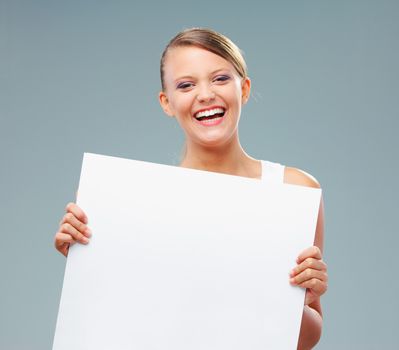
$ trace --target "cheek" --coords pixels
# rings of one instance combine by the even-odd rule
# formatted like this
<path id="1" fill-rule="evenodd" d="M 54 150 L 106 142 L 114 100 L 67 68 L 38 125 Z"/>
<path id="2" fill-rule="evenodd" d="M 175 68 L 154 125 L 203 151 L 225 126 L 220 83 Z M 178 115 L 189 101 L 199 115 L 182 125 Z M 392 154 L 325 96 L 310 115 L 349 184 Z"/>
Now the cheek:
<path id="1" fill-rule="evenodd" d="M 236 90 L 232 91 L 231 90 L 227 96 L 226 94 L 226 100 L 227 98 L 228 102 L 230 105 L 235 107 L 235 108 L 239 107 L 241 100 L 241 92 Z"/>
<path id="2" fill-rule="evenodd" d="M 192 100 L 188 94 L 180 97 L 175 99 L 173 105 L 175 110 L 180 113 L 186 113 L 186 112 L 191 110 Z"/>
<path id="3" fill-rule="evenodd" d="M 242 96 L 241 85 L 239 81 L 232 85 L 231 84 L 231 88 L 227 91 L 226 92 L 226 97 L 230 102 L 230 103 L 234 105 L 238 105 L 241 101 Z"/>

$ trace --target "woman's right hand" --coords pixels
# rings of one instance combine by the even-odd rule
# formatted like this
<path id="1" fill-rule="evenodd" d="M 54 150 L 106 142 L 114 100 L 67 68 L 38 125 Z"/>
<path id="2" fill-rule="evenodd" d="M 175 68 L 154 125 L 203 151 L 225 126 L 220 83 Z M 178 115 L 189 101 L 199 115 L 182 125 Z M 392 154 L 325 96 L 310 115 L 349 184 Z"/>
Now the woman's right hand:
<path id="1" fill-rule="evenodd" d="M 66 207 L 66 213 L 60 222 L 58 231 L 55 235 L 55 248 L 65 256 L 68 256 L 69 247 L 73 244 L 77 242 L 84 244 L 89 244 L 89 239 L 88 239 L 91 235 L 91 231 L 87 225 L 88 221 L 87 217 L 81 208 L 71 201 Z"/>

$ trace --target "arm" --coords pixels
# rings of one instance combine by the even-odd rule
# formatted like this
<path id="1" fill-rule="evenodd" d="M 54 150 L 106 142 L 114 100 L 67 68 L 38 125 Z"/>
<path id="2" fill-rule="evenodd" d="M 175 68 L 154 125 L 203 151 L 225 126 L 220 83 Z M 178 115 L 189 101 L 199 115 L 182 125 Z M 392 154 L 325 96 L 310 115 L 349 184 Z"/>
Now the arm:
<path id="1" fill-rule="evenodd" d="M 321 336 L 322 328 L 322 310 L 320 296 L 327 290 L 327 267 L 322 259 L 324 238 L 324 208 L 323 199 L 321 197 L 315 235 L 314 246 L 303 251 L 299 256 L 297 261 L 298 265 L 293 270 L 291 276 L 291 283 L 300 287 L 307 288 L 298 344 L 298 350 L 303 350 L 312 349 L 318 342 Z M 320 188 L 319 183 L 310 175 L 298 169 L 292 168 L 286 168 L 285 181 L 287 183 L 317 188 Z"/>
<path id="2" fill-rule="evenodd" d="M 312 349 L 318 342 L 321 336 L 323 319 L 322 318 L 322 310 L 319 293 L 324 293 L 327 287 L 327 280 L 324 287 L 322 285 L 317 294 L 312 293 L 312 289 L 308 289 L 306 293 L 305 305 L 304 307 L 298 343 L 298 350 L 303 350 Z M 318 217 L 315 236 L 314 246 L 318 248 L 320 252 L 320 258 L 322 257 L 323 247 L 324 225 L 324 215 L 323 200 L 321 197 L 321 200 Z"/>

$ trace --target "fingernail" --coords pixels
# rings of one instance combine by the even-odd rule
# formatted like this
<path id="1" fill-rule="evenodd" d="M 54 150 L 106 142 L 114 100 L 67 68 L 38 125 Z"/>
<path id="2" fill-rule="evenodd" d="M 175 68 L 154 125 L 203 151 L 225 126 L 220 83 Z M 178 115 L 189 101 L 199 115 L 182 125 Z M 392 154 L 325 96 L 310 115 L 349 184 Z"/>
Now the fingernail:
<path id="1" fill-rule="evenodd" d="M 295 284 L 295 279 L 293 278 L 291 278 L 290 281 L 291 284 Z"/>
<path id="2" fill-rule="evenodd" d="M 91 229 L 87 227 L 85 231 L 85 234 L 89 237 L 91 237 L 92 233 Z"/>
<path id="3" fill-rule="evenodd" d="M 89 243 L 89 239 L 85 237 L 82 238 L 82 239 L 85 244 Z"/>

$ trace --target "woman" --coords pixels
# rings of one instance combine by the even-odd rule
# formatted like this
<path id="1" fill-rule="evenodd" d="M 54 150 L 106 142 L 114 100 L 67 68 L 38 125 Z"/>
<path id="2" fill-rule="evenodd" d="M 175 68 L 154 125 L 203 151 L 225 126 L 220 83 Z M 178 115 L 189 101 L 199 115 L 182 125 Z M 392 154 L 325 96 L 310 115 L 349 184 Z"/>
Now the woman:
<path id="1" fill-rule="evenodd" d="M 284 167 L 277 163 L 257 160 L 246 154 L 239 142 L 238 127 L 242 107 L 249 99 L 251 82 L 248 76 L 245 62 L 238 47 L 225 36 L 210 29 L 192 28 L 178 33 L 169 43 L 162 54 L 160 71 L 162 90 L 159 94 L 159 101 L 166 114 L 175 118 L 183 130 L 186 138 L 185 152 L 180 167 L 211 171 L 263 180 L 278 181 L 291 184 L 320 188 L 318 182 L 310 175 L 296 168 Z M 321 200 L 316 231 L 314 245 L 299 254 L 296 265 L 290 273 L 289 283 L 307 289 L 298 345 L 298 349 L 311 349 L 319 340 L 322 327 L 322 314 L 320 297 L 327 289 L 327 268 L 322 259 L 323 243 L 323 203 Z M 66 208 L 66 213 L 55 236 L 55 247 L 66 256 L 70 245 L 76 242 L 87 244 L 91 235 L 86 215 L 75 203 L 69 203 Z"/>

